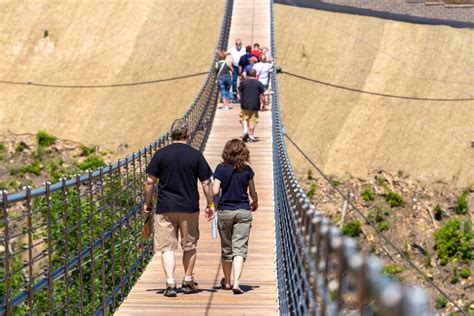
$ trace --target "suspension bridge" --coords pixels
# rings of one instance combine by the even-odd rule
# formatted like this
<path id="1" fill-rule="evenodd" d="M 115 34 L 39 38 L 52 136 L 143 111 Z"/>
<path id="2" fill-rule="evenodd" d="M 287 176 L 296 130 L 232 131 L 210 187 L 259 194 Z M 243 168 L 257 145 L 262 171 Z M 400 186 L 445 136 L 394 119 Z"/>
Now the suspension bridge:
<path id="1" fill-rule="evenodd" d="M 258 141 L 249 144 L 260 206 L 254 217 L 249 248 L 249 259 L 245 266 L 241 286 L 246 294 L 237 296 L 220 288 L 221 269 L 219 239 L 211 237 L 211 225 L 201 216 L 200 235 L 195 276 L 200 288 L 199 293 L 169 298 L 162 296 L 165 285 L 159 254 L 154 254 L 152 239 L 143 240 L 140 233 L 143 225 L 142 209 L 145 168 L 154 153 L 171 142 L 169 132 L 137 152 L 103 168 L 52 184 L 47 182 L 44 187 L 11 194 L 4 191 L 1 198 L 0 241 L 4 247 L 0 315 L 35 314 L 98 315 L 104 314 L 131 315 L 185 314 L 189 315 L 240 314 L 324 315 L 351 314 L 371 315 L 376 311 L 382 315 L 429 315 L 428 298 L 422 290 L 405 286 L 381 274 L 381 262 L 376 258 L 360 254 L 354 241 L 345 237 L 312 205 L 299 185 L 290 163 L 284 141 L 284 130 L 281 122 L 277 75 L 271 78 L 272 97 L 270 111 L 261 112 L 257 131 Z M 194 101 L 184 115 L 191 128 L 189 144 L 202 151 L 213 169 L 220 161 L 220 154 L 226 141 L 241 134 L 237 107 L 228 111 L 218 110 L 218 92 L 215 82 L 216 73 L 212 61 L 209 73 Z M 271 48 L 271 54 L 277 57 L 273 29 L 273 4 L 271 0 L 227 0 L 217 49 L 224 52 L 235 38 L 241 38 L 244 43 L 258 43 Z M 178 263 L 177 276 L 184 274 Z"/>

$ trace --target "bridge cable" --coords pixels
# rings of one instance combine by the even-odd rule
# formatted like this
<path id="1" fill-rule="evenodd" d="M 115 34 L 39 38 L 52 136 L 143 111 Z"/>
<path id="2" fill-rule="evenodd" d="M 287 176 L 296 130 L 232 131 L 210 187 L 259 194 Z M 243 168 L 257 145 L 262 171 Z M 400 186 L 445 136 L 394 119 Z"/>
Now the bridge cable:
<path id="1" fill-rule="evenodd" d="M 353 38 L 357 41 L 369 47 L 377 52 L 382 54 L 413 70 L 416 72 L 420 71 L 415 66 L 408 64 L 399 58 L 395 55 L 390 53 L 383 50 L 377 45 L 375 45 L 362 37 L 357 35 L 352 34 L 345 29 L 332 24 L 327 21 L 316 16 L 312 18 L 317 20 L 335 30 L 348 36 Z M 290 0 L 287 1 L 292 5 L 299 8 L 303 8 L 297 4 Z M 432 80 L 443 81 L 436 78 L 431 78 Z M 466 94 L 471 95 L 473 94 L 463 91 Z"/>
<path id="2" fill-rule="evenodd" d="M 345 201 L 373 228 L 375 232 L 391 246 L 409 265 L 413 268 L 435 289 L 457 308 L 459 312 L 460 312 L 467 316 L 467 313 L 443 290 L 437 285 L 419 268 L 384 234 L 376 228 L 376 225 L 369 220 L 354 204 L 351 200 L 347 198 L 345 194 L 339 189 L 337 187 L 329 177 L 325 174 L 293 140 L 285 131 L 284 135 L 288 140 L 306 160 L 311 166 L 315 168 L 318 172 Z"/>
<path id="3" fill-rule="evenodd" d="M 434 98 L 414 97 L 397 95 L 381 93 L 362 90 L 360 89 L 343 86 L 332 83 L 310 78 L 300 75 L 289 72 L 283 71 L 282 74 L 283 74 L 303 80 L 324 85 L 331 87 L 345 90 L 359 93 L 373 95 L 383 97 L 401 99 L 419 101 L 423 101 L 446 102 L 465 102 L 474 101 L 474 98 L 460 98 L 456 99 L 444 98 Z"/>
<path id="4" fill-rule="evenodd" d="M 167 78 L 151 80 L 147 81 L 143 81 L 124 83 L 110 84 L 88 85 L 68 85 L 56 84 L 40 83 L 36 83 L 32 81 L 24 82 L 18 81 L 14 81 L 0 80 L 0 84 L 19 85 L 23 85 L 43 87 L 54 88 L 63 88 L 78 89 L 101 88 L 112 88 L 134 86 L 145 85 L 149 84 L 153 84 L 178 80 L 200 76 L 208 73 L 208 71 L 202 72 L 186 75 Z"/>

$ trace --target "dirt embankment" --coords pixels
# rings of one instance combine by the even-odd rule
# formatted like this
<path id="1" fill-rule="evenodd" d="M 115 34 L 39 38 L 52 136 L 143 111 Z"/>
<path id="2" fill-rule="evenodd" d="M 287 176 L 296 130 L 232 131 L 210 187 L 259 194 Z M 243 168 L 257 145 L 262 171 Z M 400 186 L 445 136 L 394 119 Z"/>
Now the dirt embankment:
<path id="1" fill-rule="evenodd" d="M 431 182 L 439 180 L 462 187 L 474 181 L 474 148 L 471 144 L 474 139 L 474 101 L 457 101 L 443 102 L 383 97 L 340 89 L 299 79 L 283 74 L 279 78 L 283 120 L 286 130 L 312 159 L 328 173 L 340 176 L 349 175 L 366 177 L 370 169 L 402 170 L 416 180 Z M 425 26 L 366 17 L 338 14 L 276 5 L 276 34 L 279 62 L 283 70 L 309 78 L 359 90 L 418 98 L 445 99 L 457 99 L 474 98 L 474 56 L 471 51 L 474 44 L 474 29 L 456 29 L 444 26 Z M 309 167 L 289 145 L 292 162 L 298 170 L 305 172 Z"/>
<path id="2" fill-rule="evenodd" d="M 197 0 L 161 0 L 156 1 L 68 2 L 46 1 L 20 2 L 12 1 L 0 3 L 0 36 L 1 80 L 66 85 L 98 85 L 150 81 L 208 71 L 219 33 L 225 1 Z M 122 144 L 128 144 L 128 152 L 134 151 L 162 134 L 176 117 L 180 117 L 193 99 L 206 76 L 198 76 L 182 80 L 126 87 L 85 89 L 52 88 L 23 85 L 0 84 L 0 134 L 9 130 L 15 133 L 35 133 L 39 130 L 44 130 L 59 137 L 115 150 Z"/>

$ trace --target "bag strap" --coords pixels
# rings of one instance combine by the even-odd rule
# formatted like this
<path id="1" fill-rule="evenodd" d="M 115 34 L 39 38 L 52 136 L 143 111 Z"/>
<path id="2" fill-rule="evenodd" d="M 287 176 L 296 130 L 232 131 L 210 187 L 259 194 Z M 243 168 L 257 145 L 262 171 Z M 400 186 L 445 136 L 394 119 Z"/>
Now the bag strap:
<path id="1" fill-rule="evenodd" d="M 223 69 L 225 64 L 226 64 L 226 61 L 224 60 L 223 59 L 222 64 L 217 74 L 216 78 L 219 77 L 220 74 Z"/>

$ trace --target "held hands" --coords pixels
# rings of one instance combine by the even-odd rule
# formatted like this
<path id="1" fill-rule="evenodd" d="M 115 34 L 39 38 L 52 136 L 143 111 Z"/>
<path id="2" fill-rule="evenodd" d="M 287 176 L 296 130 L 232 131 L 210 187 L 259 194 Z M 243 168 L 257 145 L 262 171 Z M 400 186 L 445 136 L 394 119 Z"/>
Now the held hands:
<path id="1" fill-rule="evenodd" d="M 143 207 L 143 211 L 145 214 L 149 214 L 152 210 L 153 209 L 152 204 L 149 204 L 145 203 Z"/>
<path id="2" fill-rule="evenodd" d="M 253 201 L 250 206 L 251 206 L 251 211 L 254 212 L 258 209 L 258 201 Z"/>
<path id="3" fill-rule="evenodd" d="M 205 218 L 209 221 L 210 221 L 214 218 L 215 214 L 215 208 L 214 203 L 209 203 L 205 210 Z"/>

